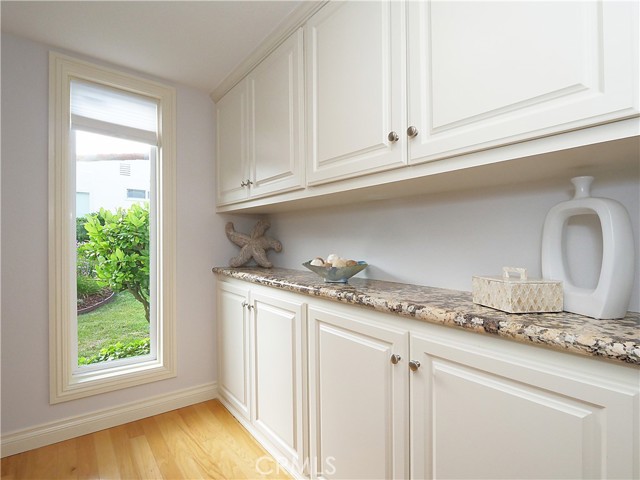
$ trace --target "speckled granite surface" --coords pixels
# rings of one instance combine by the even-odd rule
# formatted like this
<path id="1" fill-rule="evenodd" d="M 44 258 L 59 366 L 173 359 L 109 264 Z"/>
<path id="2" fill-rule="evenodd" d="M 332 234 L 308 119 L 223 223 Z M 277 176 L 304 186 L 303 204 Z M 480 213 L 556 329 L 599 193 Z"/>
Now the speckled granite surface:
<path id="1" fill-rule="evenodd" d="M 364 306 L 386 313 L 392 313 L 433 323 L 467 329 L 481 333 L 490 334 L 525 343 L 543 345 L 556 349 L 591 356 L 603 357 L 610 360 L 640 366 L 640 313 L 629 312 L 624 319 L 600 320 L 570 313 L 520 314 L 508 314 L 472 303 L 471 293 L 459 291 L 382 281 L 353 278 L 346 284 L 328 284 L 311 272 L 277 268 L 272 269 L 216 267 L 212 270 L 218 274 L 289 291 L 325 298 L 344 303 Z"/>

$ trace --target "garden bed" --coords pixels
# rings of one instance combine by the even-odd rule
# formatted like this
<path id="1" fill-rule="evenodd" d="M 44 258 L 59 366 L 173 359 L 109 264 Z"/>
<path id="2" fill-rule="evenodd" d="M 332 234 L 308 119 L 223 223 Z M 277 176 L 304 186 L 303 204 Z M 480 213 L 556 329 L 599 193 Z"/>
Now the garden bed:
<path id="1" fill-rule="evenodd" d="M 105 304 L 109 303 L 114 297 L 114 292 L 108 289 L 104 289 L 99 292 L 94 294 L 88 295 L 85 297 L 78 299 L 77 304 L 77 313 L 78 315 L 90 312 L 95 310 Z"/>

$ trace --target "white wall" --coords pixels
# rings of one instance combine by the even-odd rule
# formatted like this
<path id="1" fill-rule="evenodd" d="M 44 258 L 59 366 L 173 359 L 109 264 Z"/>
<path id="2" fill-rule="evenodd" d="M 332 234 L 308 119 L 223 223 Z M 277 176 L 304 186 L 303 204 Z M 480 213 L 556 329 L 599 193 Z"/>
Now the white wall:
<path id="1" fill-rule="evenodd" d="M 213 265 L 226 263 L 238 250 L 224 236 L 224 223 L 229 217 L 214 215 L 214 124 L 213 105 L 206 93 L 177 86 L 177 154 L 177 286 L 178 376 L 173 379 L 49 406 L 47 245 L 48 47 L 13 36 L 2 35 L 2 189 L 2 278 L 1 413 L 3 434 L 52 421 L 208 383 L 215 381 L 214 314 L 214 277 L 210 270 Z M 254 221 L 250 218 L 234 219 L 240 229 L 244 229 Z"/>
<path id="2" fill-rule="evenodd" d="M 488 189 L 407 198 L 273 215 L 270 233 L 284 244 L 282 254 L 269 253 L 276 266 L 300 269 L 302 263 L 317 256 L 325 257 L 330 253 L 367 262 L 371 265 L 358 276 L 470 291 L 472 275 L 499 275 L 503 266 L 525 266 L 533 277 L 541 277 L 540 254 L 543 222 L 548 211 L 552 206 L 573 196 L 573 188 L 569 180 L 563 178 L 544 182 L 507 187 L 498 190 Z M 586 218 L 569 225 L 567 243 L 574 283 L 584 287 L 593 287 L 597 283 L 602 245 L 602 234 L 598 222 Z M 610 171 L 606 178 L 596 179 L 592 189 L 593 196 L 613 198 L 625 206 L 631 216 L 636 247 L 636 272 L 630 311 L 640 311 L 640 184 L 638 175 L 631 179 Z"/>

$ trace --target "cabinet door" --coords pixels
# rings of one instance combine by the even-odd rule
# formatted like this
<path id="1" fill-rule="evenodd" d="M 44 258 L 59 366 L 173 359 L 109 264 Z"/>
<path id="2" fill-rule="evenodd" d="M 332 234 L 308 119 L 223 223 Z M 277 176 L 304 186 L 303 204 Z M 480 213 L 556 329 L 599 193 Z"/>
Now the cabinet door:
<path id="1" fill-rule="evenodd" d="M 501 478 L 632 478 L 635 474 L 633 464 L 637 446 L 631 422 L 638 402 L 638 389 L 599 386 L 603 381 L 579 380 L 565 369 L 524 362 L 518 357 L 509 357 L 494 349 L 481 350 L 470 343 L 466 345 L 433 335 L 423 336 L 411 334 L 411 359 L 419 360 L 421 367 L 411 374 L 412 462 L 412 478 L 496 479 Z"/>
<path id="2" fill-rule="evenodd" d="M 585 1 L 551 2 L 528 1 L 508 2 L 499 1 L 461 2 L 426 1 L 408 2 L 409 96 L 409 125 L 418 127 L 418 135 L 409 140 L 410 163 L 432 160 L 548 135 L 638 115 L 638 2 Z"/>
<path id="3" fill-rule="evenodd" d="M 248 151 L 251 184 L 249 189 L 251 197 L 255 197 L 302 187 L 304 170 L 303 131 L 304 102 L 303 93 L 303 31 L 301 28 L 271 54 L 247 77 L 249 106 Z"/>
<path id="4" fill-rule="evenodd" d="M 254 426 L 277 447 L 288 465 L 297 466 L 299 472 L 303 470 L 305 454 L 304 437 L 304 383 L 303 374 L 306 363 L 304 359 L 303 339 L 306 334 L 305 303 L 285 301 L 277 297 L 252 293 L 253 327 L 252 391 L 254 397 L 252 419 Z"/>
<path id="5" fill-rule="evenodd" d="M 308 154 L 307 179 L 309 184 L 316 184 L 400 166 L 406 163 L 406 137 L 403 133 L 405 118 L 403 78 L 404 74 L 404 39 L 402 35 L 404 2 L 385 0 L 329 3 L 308 21 L 305 28 L 307 72 L 307 128 Z M 391 131 L 398 132 L 398 142 L 389 141 L 388 136 Z"/>
<path id="6" fill-rule="evenodd" d="M 250 419 L 250 378 L 249 374 L 250 356 L 249 316 L 247 308 L 248 290 L 222 282 L 218 282 L 217 297 L 218 367 L 218 386 L 220 394 L 233 410 L 247 419 Z"/>
<path id="7" fill-rule="evenodd" d="M 373 479 L 405 478 L 408 471 L 408 371 L 406 361 L 408 335 L 406 331 L 373 325 L 362 318 L 314 307 L 309 309 L 309 344 L 310 358 L 309 379 L 311 474 L 313 478 Z M 394 365 L 390 359 L 393 354 L 400 355 L 401 361 Z"/>
<path id="8" fill-rule="evenodd" d="M 248 167 L 246 161 L 247 95 L 246 81 L 242 81 L 226 94 L 216 105 L 216 166 L 217 204 L 226 204 L 246 199 L 249 190 L 244 184 L 248 179 Z"/>

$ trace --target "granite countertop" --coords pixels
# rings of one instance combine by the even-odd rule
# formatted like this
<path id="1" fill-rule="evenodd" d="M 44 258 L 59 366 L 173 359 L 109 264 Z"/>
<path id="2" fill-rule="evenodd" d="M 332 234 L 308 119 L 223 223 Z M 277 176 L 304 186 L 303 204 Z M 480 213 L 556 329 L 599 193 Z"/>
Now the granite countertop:
<path id="1" fill-rule="evenodd" d="M 570 313 L 511 314 L 474 304 L 470 292 L 367 279 L 351 278 L 348 284 L 328 284 L 311 272 L 277 268 L 268 269 L 255 267 L 243 268 L 213 267 L 215 273 L 266 286 L 371 308 L 381 312 L 395 314 L 427 322 L 466 329 L 481 333 L 494 335 L 524 343 L 530 343 L 589 356 L 599 357 L 640 367 L 640 313 L 628 312 L 624 319 L 601 320 Z"/>

